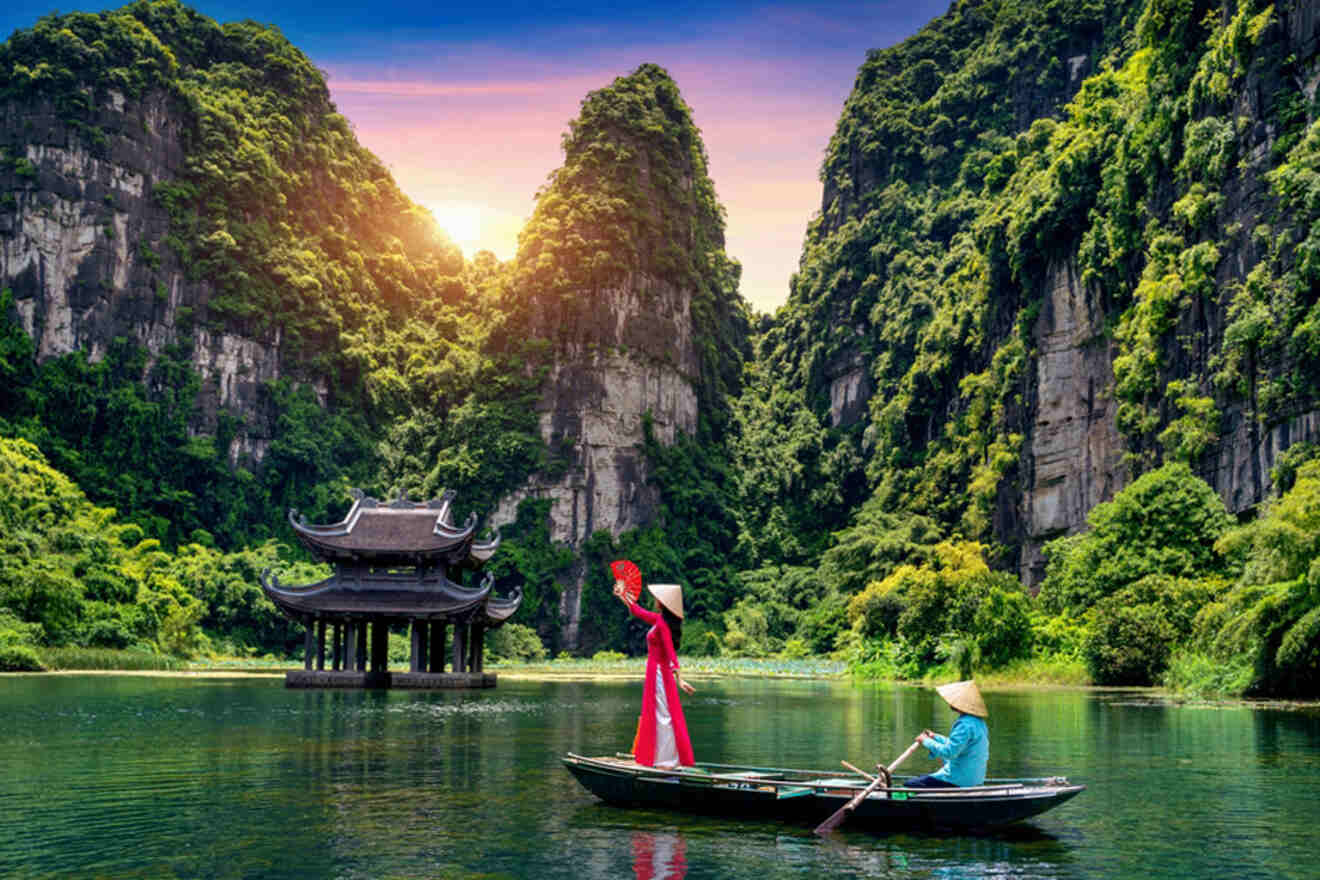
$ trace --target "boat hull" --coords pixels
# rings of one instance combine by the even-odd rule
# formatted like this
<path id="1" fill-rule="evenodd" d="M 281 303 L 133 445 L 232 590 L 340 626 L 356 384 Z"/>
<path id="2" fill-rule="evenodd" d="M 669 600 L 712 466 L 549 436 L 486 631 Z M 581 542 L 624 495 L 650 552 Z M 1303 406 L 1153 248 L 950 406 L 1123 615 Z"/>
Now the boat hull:
<path id="1" fill-rule="evenodd" d="M 809 771 L 771 771 L 704 764 L 667 773 L 618 759 L 584 757 L 571 754 L 564 759 L 565 766 L 586 789 L 604 801 L 615 805 L 669 809 L 716 815 L 817 823 L 828 817 L 858 793 L 867 783 Z M 1007 825 L 1036 816 L 1076 796 L 1086 786 L 1067 784 L 1065 780 L 1006 780 L 992 785 L 954 789 L 883 789 L 865 798 L 846 821 L 847 828 L 878 830 L 909 828 L 969 829 Z"/>

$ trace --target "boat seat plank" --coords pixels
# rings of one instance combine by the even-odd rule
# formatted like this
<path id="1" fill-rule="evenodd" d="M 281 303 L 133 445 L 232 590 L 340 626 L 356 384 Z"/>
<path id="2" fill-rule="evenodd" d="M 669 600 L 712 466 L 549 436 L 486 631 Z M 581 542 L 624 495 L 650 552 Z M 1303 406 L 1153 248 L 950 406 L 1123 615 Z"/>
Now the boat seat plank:
<path id="1" fill-rule="evenodd" d="M 783 799 L 813 794 L 815 789 L 807 787 L 784 787 L 778 789 L 776 793 L 777 799 Z"/>

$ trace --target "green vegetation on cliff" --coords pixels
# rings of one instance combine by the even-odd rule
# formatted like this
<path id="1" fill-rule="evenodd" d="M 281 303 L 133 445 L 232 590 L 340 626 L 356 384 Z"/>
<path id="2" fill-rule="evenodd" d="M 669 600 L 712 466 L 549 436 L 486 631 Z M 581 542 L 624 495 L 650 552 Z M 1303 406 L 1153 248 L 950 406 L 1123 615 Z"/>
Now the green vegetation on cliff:
<path id="1" fill-rule="evenodd" d="M 781 414 L 817 434 L 804 479 L 813 491 L 748 515 L 752 535 L 777 521 L 803 521 L 829 487 L 847 500 L 820 521 L 819 536 L 843 526 L 867 493 L 888 508 L 935 517 L 945 529 L 988 542 L 998 564 L 1014 564 L 1020 535 L 1015 514 L 1039 354 L 1034 333 L 1048 285 L 1070 270 L 1118 345 L 1113 365 L 1118 415 L 1135 473 L 1173 459 L 1204 469 L 1233 408 L 1267 428 L 1314 406 L 1314 200 L 1310 194 L 1315 138 L 1296 60 L 1279 49 L 1285 36 L 1272 3 L 1124 3 L 1120 4 L 962 2 L 911 40 L 867 58 L 825 159 L 825 209 L 811 226 L 791 295 L 761 344 L 777 398 L 799 399 L 814 417 Z M 849 375 L 870 391 L 870 412 L 840 428 L 831 423 L 830 384 Z M 800 439 L 772 441 L 768 460 L 797 454 Z M 1241 271 L 1222 264 L 1229 250 L 1258 260 Z M 1264 181 L 1272 198 L 1240 203 L 1255 181 Z"/>
<path id="2" fill-rule="evenodd" d="M 116 339 L 107 356 L 92 363 L 82 351 L 37 363 L 11 297 L 0 302 L 6 373 L 16 380 L 0 401 L 0 433 L 28 438 L 101 503 L 113 505 L 167 550 L 188 546 L 198 534 L 227 551 L 286 534 L 282 513 L 291 506 L 323 522 L 343 511 L 349 485 L 426 497 L 457 489 L 459 512 L 486 511 L 535 471 L 559 466 L 540 441 L 535 402 L 558 343 L 590 339 L 593 296 L 633 278 L 643 298 L 662 296 L 667 285 L 689 296 L 694 358 L 677 366 L 697 390 L 701 415 L 697 433 L 674 452 L 649 442 L 664 500 L 661 521 L 643 535 L 620 537 L 621 545 L 681 548 L 654 553 L 652 571 L 690 572 L 705 586 L 711 613 L 727 607 L 734 580 L 725 555 L 736 534 L 727 512 L 709 529 L 711 511 L 726 511 L 728 400 L 738 391 L 750 333 L 747 308 L 737 292 L 738 266 L 723 253 L 723 215 L 707 172 L 704 146 L 674 82 L 651 64 L 589 96 L 565 141 L 566 162 L 541 194 L 516 262 L 503 267 L 486 255 L 467 265 L 429 217 L 404 197 L 380 162 L 362 147 L 331 103 L 321 73 L 275 30 L 249 21 L 220 25 L 172 0 L 142 0 L 107 14 L 51 15 L 0 46 L 0 100 L 24 107 L 54 106 L 64 123 L 102 155 L 119 145 L 114 131 L 92 131 L 98 110 L 109 103 L 160 104 L 182 126 L 179 178 L 155 183 L 150 196 L 170 217 L 167 236 L 129 243 L 154 276 L 128 295 L 163 302 L 162 284 L 182 278 L 198 289 L 174 347 L 151 354 L 128 339 Z M 198 432 L 203 383 L 190 366 L 191 328 L 232 333 L 280 348 L 285 379 L 258 387 L 257 425 L 223 409 Z M 520 518 L 507 536 L 502 577 L 527 584 L 530 618 L 553 635 L 568 550 L 550 544 L 543 524 Z M 629 353 L 673 363 L 674 348 L 665 334 L 648 333 L 643 309 Z M 235 437 L 264 439 L 262 458 L 236 454 Z M 248 626 L 238 643 L 272 648 L 271 634 Z M 29 148 L 18 131 L 5 143 L 5 162 Z M 588 634 L 588 640 L 622 646 L 623 630 Z M 40 192 L 36 172 L 20 175 L 24 198 Z M 590 545 L 604 554 L 608 535 Z"/>
<path id="3" fill-rule="evenodd" d="M 536 209 L 521 234 L 509 296 L 518 301 L 507 308 L 552 343 L 599 343 L 611 330 L 597 325 L 605 292 L 639 284 L 644 308 L 663 294 L 648 287 L 656 282 L 691 294 L 690 313 L 699 374 L 694 376 L 705 430 L 717 441 L 726 427 L 730 399 L 741 388 L 743 363 L 749 359 L 750 315 L 738 291 L 740 268 L 724 251 L 724 209 L 718 203 L 703 142 L 676 84 L 661 67 L 648 63 L 585 98 L 563 141 L 565 160 L 538 194 Z M 671 340 L 648 338 L 645 308 L 632 316 L 636 328 L 625 328 L 620 342 L 648 357 L 673 358 Z"/>
<path id="4" fill-rule="evenodd" d="M 911 510 L 975 538 L 1005 540 L 992 526 L 1000 485 L 1016 476 L 1032 324 L 1023 267 L 1039 274 L 1048 252 L 1012 262 L 993 241 L 995 217 L 1008 213 L 1022 221 L 1049 208 L 1047 248 L 1058 247 L 1085 214 L 1086 188 L 1066 187 L 1058 200 L 1035 206 L 1022 167 L 1048 143 L 1057 115 L 1087 71 L 1121 48 L 1138 3 L 959 2 L 909 41 L 867 56 L 823 161 L 824 209 L 811 225 L 789 296 L 760 345 L 774 397 L 800 400 L 814 417 L 779 415 L 799 423 L 792 447 L 815 432 L 810 460 L 794 448 L 784 449 L 805 467 L 802 478 L 813 491 L 776 501 L 769 511 L 748 519 L 747 532 L 756 533 L 772 520 L 815 524 L 819 536 L 847 525 L 849 515 L 873 492 L 889 511 Z M 851 376 L 855 386 L 870 390 L 870 412 L 839 427 L 831 410 L 831 383 Z M 772 443 L 763 457 L 778 460 L 781 446 Z"/>

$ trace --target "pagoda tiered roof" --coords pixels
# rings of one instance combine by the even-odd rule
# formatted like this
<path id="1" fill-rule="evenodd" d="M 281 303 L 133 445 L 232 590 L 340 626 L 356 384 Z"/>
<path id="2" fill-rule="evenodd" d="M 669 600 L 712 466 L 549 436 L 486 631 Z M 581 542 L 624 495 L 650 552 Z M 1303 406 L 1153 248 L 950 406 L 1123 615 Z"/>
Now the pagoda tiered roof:
<path id="1" fill-rule="evenodd" d="M 427 502 L 412 502 L 402 498 L 386 504 L 354 490 L 354 502 L 344 519 L 337 523 L 325 525 L 310 525 L 294 510 L 289 511 L 289 522 L 300 542 L 318 557 L 330 562 L 360 562 L 378 566 L 407 565 L 463 564 L 477 569 L 492 556 L 499 544 L 499 535 L 485 543 L 475 541 L 477 518 L 473 512 L 460 527 L 450 520 L 453 491 Z"/>
<path id="2" fill-rule="evenodd" d="M 519 607 L 522 597 L 521 587 L 503 599 L 493 594 L 494 576 L 488 573 L 476 587 L 465 587 L 449 577 L 459 569 L 480 570 L 500 545 L 498 530 L 490 541 L 475 542 L 477 516 L 472 513 L 461 527 L 451 522 L 453 491 L 426 502 L 412 502 L 402 498 L 384 504 L 354 489 L 354 503 L 342 521 L 326 525 L 310 525 L 292 509 L 288 517 L 297 537 L 314 555 L 335 566 L 335 573 L 319 583 L 297 587 L 282 585 L 265 571 L 260 578 L 265 594 L 290 617 L 329 620 L 375 619 L 446 620 L 480 623 L 488 629 L 502 625 Z"/>

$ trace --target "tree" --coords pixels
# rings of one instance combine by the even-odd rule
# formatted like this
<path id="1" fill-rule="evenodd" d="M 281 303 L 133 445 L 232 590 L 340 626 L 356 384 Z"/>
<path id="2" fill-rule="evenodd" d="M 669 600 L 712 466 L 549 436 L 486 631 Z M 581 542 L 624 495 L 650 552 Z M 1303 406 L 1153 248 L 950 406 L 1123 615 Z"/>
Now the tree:
<path id="1" fill-rule="evenodd" d="M 1051 541 L 1046 545 L 1047 569 L 1038 597 L 1045 608 L 1078 616 L 1099 601 L 1148 575 L 1161 574 L 1187 578 L 1227 574 L 1229 562 L 1215 551 L 1215 543 L 1233 524 L 1220 497 L 1183 462 L 1168 464 L 1137 479 L 1107 503 L 1097 505 L 1088 516 L 1089 531 Z"/>

